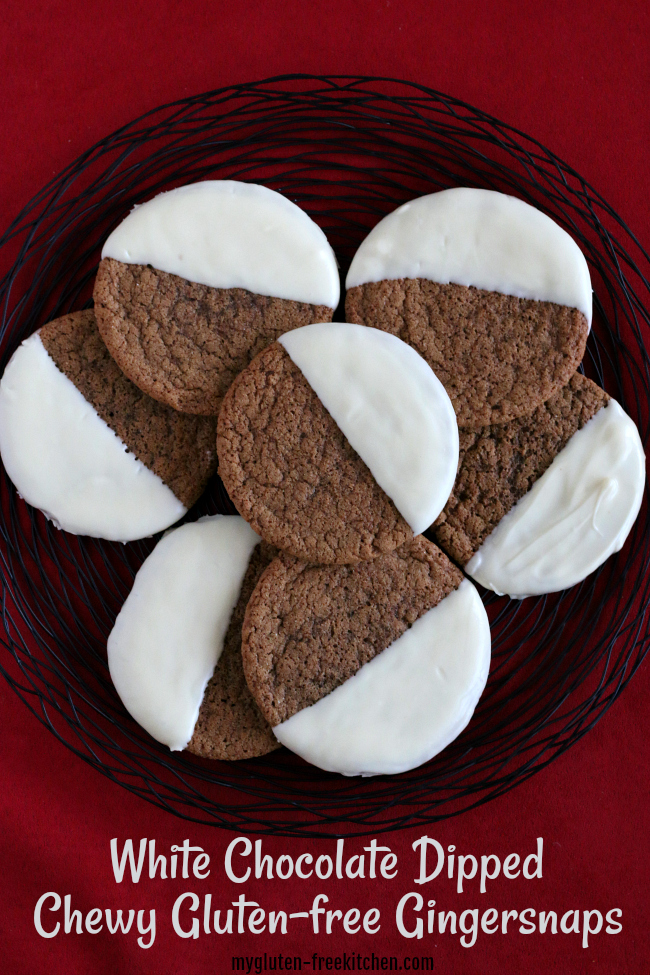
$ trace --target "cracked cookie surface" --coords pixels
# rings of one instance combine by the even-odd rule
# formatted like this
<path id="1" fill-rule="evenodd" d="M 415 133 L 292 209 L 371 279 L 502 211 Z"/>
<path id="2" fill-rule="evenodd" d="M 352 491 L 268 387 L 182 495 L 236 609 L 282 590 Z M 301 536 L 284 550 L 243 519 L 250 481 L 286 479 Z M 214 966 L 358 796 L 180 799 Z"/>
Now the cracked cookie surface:
<path id="1" fill-rule="evenodd" d="M 371 559 L 393 550 L 414 536 L 412 530 L 355 451 L 282 346 L 276 342 L 261 353 L 235 381 L 225 397 L 218 424 L 219 473 L 236 508 L 258 534 L 281 549 L 310 563 L 349 563 Z"/>
<path id="2" fill-rule="evenodd" d="M 190 413 L 217 415 L 224 395 L 234 378 L 258 352 L 285 332 L 315 322 L 332 320 L 332 308 L 259 295 L 240 288 L 220 289 L 198 284 L 148 266 L 126 264 L 106 257 L 100 262 L 94 290 L 95 312 L 102 337 L 122 371 L 148 395 L 178 410 Z"/>
<path id="3" fill-rule="evenodd" d="M 528 415 L 569 381 L 583 357 L 589 329 L 586 317 L 576 309 L 553 303 L 519 298 L 456 284 L 440 284 L 427 280 L 410 278 L 357 285 L 346 293 L 346 317 L 348 321 L 375 327 L 394 334 L 412 346 L 429 364 L 445 387 L 456 412 L 459 427 L 473 429 L 507 422 L 521 415 Z"/>
<path id="4" fill-rule="evenodd" d="M 190 508 L 202 493 L 216 467 L 216 417 L 193 416 L 180 413 L 146 395 L 122 373 L 110 355 L 98 331 L 93 310 L 73 312 L 43 326 L 39 334 L 45 348 L 59 370 L 66 375 L 100 416 L 139 460 L 162 480 L 186 507 Z"/>
<path id="5" fill-rule="evenodd" d="M 243 582 L 238 602 L 233 612 L 224 641 L 223 649 L 212 676 L 206 688 L 192 736 L 186 750 L 198 756 L 210 759 L 233 760 L 247 759 L 263 755 L 280 747 L 269 725 L 260 712 L 246 683 L 242 666 L 241 639 L 244 614 L 251 595 L 262 573 L 277 554 L 277 550 L 262 541 L 254 550 Z"/>
<path id="6" fill-rule="evenodd" d="M 464 566 L 502 519 L 539 479 L 572 436 L 588 422 L 609 400 L 607 393 L 583 375 L 576 373 L 567 385 L 530 415 L 502 425 L 493 425 L 478 431 L 461 430 L 459 471 L 449 501 L 432 527 L 435 540 L 452 559 Z"/>
<path id="7" fill-rule="evenodd" d="M 311 566 L 282 553 L 264 573 L 247 606 L 242 636 L 242 658 L 247 681 L 263 714 L 273 727 L 316 702 L 354 675 L 361 667 L 401 636 L 413 623 L 459 586 L 464 576 L 435 545 L 419 535 L 409 543 L 375 561 L 349 566 Z"/>

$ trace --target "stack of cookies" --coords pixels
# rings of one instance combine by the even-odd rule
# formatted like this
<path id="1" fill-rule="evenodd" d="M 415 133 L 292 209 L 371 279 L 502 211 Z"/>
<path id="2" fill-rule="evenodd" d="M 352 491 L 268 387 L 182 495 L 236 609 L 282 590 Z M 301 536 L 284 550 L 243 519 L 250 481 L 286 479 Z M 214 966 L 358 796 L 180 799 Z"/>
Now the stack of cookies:
<path id="1" fill-rule="evenodd" d="M 95 284 L 95 310 L 70 314 L 42 328 L 21 345 L 6 368 L 0 387 L 0 450 L 7 471 L 23 498 L 65 530 L 125 542 L 150 535 L 178 521 L 201 495 L 216 466 L 216 417 L 224 394 L 234 377 L 264 346 L 288 329 L 330 319 L 340 296 L 336 260 L 323 232 L 301 209 L 265 187 L 224 181 L 195 184 L 161 195 L 133 210 L 106 241 Z"/>
<path id="2" fill-rule="evenodd" d="M 336 261 L 323 232 L 298 207 L 264 187 L 225 181 L 200 183 L 160 195 L 132 212 L 106 241 L 95 284 L 95 311 L 76 313 L 44 327 L 19 347 L 0 384 L 0 447 L 5 465 L 22 496 L 67 530 L 123 541 L 160 531 L 180 519 L 197 499 L 216 465 L 240 516 L 204 518 L 167 533 L 141 568 L 108 641 L 110 672 L 125 706 L 147 731 L 171 748 L 217 759 L 251 758 L 283 745 L 322 768 L 347 775 L 396 773 L 418 766 L 447 746 L 468 723 L 488 679 L 490 629 L 480 596 L 467 575 L 495 591 L 521 597 L 573 585 L 621 547 L 639 510 L 644 482 L 644 455 L 635 425 L 608 395 L 578 373 L 591 321 L 591 289 L 587 265 L 575 242 L 549 218 L 519 200 L 483 190 L 448 190 L 407 204 L 380 222 L 358 249 L 347 278 L 346 323 L 331 321 L 340 296 Z M 421 535 L 430 527 L 438 546 Z"/>
<path id="3" fill-rule="evenodd" d="M 384 330 L 412 344 L 436 372 L 452 400 L 460 429 L 460 466 L 450 498 L 431 529 L 437 542 L 465 572 L 486 587 L 517 598 L 561 590 L 581 581 L 623 545 L 639 511 L 645 480 L 645 458 L 636 426 L 608 394 L 577 371 L 584 353 L 592 317 L 592 292 L 587 262 L 573 239 L 551 219 L 518 199 L 486 190 L 456 188 L 427 196 L 402 206 L 379 223 L 358 249 L 347 277 L 347 319 Z"/>

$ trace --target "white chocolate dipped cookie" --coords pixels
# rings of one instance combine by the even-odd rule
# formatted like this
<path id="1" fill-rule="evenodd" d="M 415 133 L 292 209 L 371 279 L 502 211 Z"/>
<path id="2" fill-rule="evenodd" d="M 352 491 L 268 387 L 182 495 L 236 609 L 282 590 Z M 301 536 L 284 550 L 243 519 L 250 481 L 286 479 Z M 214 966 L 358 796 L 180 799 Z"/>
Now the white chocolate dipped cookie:
<path id="1" fill-rule="evenodd" d="M 237 509 L 267 541 L 305 561 L 348 563 L 373 558 L 394 548 L 425 529 L 441 511 L 453 486 L 458 462 L 458 432 L 451 401 L 431 369 L 413 349 L 395 337 L 373 329 L 342 323 L 317 323 L 288 333 L 258 356 L 230 387 L 219 417 L 217 446 L 222 479 Z"/>
<path id="2" fill-rule="evenodd" d="M 124 705 L 137 722 L 157 740 L 174 750 L 186 750 L 211 759 L 242 759 L 264 754 L 279 746 L 250 695 L 243 676 L 240 647 L 244 609 L 260 575 L 275 553 L 268 547 L 261 547 L 259 538 L 240 517 L 216 515 L 168 532 L 141 566 L 108 640 L 108 661 L 112 680 Z"/>
<path id="3" fill-rule="evenodd" d="M 412 200 L 381 220 L 360 245 L 347 276 L 346 318 L 350 321 L 386 330 L 410 343 L 429 362 L 451 397 L 460 427 L 475 429 L 527 414 L 567 383 L 583 356 L 592 316 L 592 293 L 588 266 L 576 242 L 549 217 L 519 199 L 488 190 L 454 188 Z"/>
<path id="4" fill-rule="evenodd" d="M 182 411 L 203 414 L 217 414 L 224 393 L 238 372 L 262 349 L 285 331 L 313 322 L 329 320 L 339 300 L 339 279 L 335 257 L 322 230 L 305 212 L 278 193 L 259 185 L 225 180 L 200 182 L 164 193 L 135 208 L 113 232 L 104 245 L 94 291 L 96 313 L 101 334 L 121 369 L 147 394 Z"/>
<path id="5" fill-rule="evenodd" d="M 6 471 L 24 500 L 43 511 L 57 526 L 75 534 L 83 534 L 124 542 L 147 536 L 165 529 L 181 518 L 201 494 L 216 466 L 215 419 L 182 415 L 146 396 L 121 374 L 99 336 L 92 311 L 80 311 L 53 321 L 23 342 L 9 362 L 0 383 L 0 450 Z"/>
<path id="6" fill-rule="evenodd" d="M 273 562 L 262 578 L 249 602 L 244 623 L 242 649 L 245 674 L 254 696 L 279 741 L 306 760 L 326 770 L 349 775 L 395 774 L 417 767 L 445 748 L 467 726 L 487 681 L 490 659 L 490 627 L 478 592 L 431 542 L 419 537 L 386 557 L 352 566 L 309 566 L 283 554 Z"/>
<path id="7" fill-rule="evenodd" d="M 498 593 L 519 598 L 562 590 L 581 581 L 623 546 L 640 509 L 645 482 L 645 459 L 637 427 L 616 401 L 589 380 L 577 373 L 563 390 L 528 417 L 476 432 L 464 431 L 461 436 L 461 458 L 458 477 L 448 503 L 433 528 L 437 542 L 472 578 Z"/>

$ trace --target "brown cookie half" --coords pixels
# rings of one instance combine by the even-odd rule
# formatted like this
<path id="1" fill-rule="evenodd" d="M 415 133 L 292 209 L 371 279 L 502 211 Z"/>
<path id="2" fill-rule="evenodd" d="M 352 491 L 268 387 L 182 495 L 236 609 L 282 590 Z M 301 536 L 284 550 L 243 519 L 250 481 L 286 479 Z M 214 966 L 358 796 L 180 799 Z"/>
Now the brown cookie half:
<path id="1" fill-rule="evenodd" d="M 254 550 L 242 586 L 238 602 L 233 612 L 224 641 L 224 645 L 213 675 L 206 688 L 194 731 L 186 750 L 198 756 L 210 759 L 235 760 L 252 758 L 266 754 L 280 747 L 269 725 L 260 712 L 247 685 L 242 666 L 241 643 L 242 628 L 246 607 L 261 575 L 277 554 L 277 550 L 262 541 Z"/>
<path id="2" fill-rule="evenodd" d="M 192 416 L 180 413 L 146 395 L 122 373 L 110 355 L 98 331 L 93 310 L 72 313 L 55 320 L 42 327 L 39 334 L 45 348 L 59 370 L 67 376 L 104 421 L 143 464 L 162 479 L 186 508 L 190 508 L 201 495 L 216 467 L 217 458 L 215 446 L 216 418 Z"/>
<path id="3" fill-rule="evenodd" d="M 255 294 L 240 288 L 220 289 L 192 282 L 148 266 L 126 264 L 107 257 L 100 262 L 94 289 L 95 308 L 99 329 L 108 348 L 123 372 L 144 392 L 177 410 L 195 414 L 216 415 L 226 391 L 235 377 L 255 355 L 285 332 L 311 323 L 332 320 L 332 308 Z"/>
<path id="4" fill-rule="evenodd" d="M 530 489 L 548 468 L 573 435 L 587 423 L 609 400 L 607 393 L 583 375 L 576 373 L 567 385 L 530 415 L 502 425 L 493 425 L 477 431 L 461 430 L 459 470 L 452 493 L 443 511 L 432 527 L 435 540 L 448 555 L 461 565 L 465 566 L 501 520 Z"/>
<path id="5" fill-rule="evenodd" d="M 258 355 L 227 391 L 219 417 L 217 444 L 220 475 L 237 510 L 263 538 L 295 557 L 314 563 L 352 563 L 386 554 L 414 536 L 411 529 L 341 431 L 281 344 L 274 343 Z"/>
<path id="6" fill-rule="evenodd" d="M 564 386 L 575 372 L 584 354 L 589 328 L 584 314 L 576 309 L 553 303 L 519 298 L 456 284 L 439 284 L 425 279 L 398 279 L 363 284 L 347 290 L 345 319 L 392 333 L 412 346 L 429 364 L 445 387 L 456 412 L 459 427 L 473 429 L 506 422 L 530 413 Z"/>
<path id="7" fill-rule="evenodd" d="M 374 561 L 350 566 L 311 566 L 282 553 L 265 571 L 247 606 L 242 633 L 242 659 L 247 682 L 262 713 L 273 727 L 327 695 L 403 634 L 414 622 L 460 585 L 464 576 L 435 545 L 419 535 L 395 551 Z"/>

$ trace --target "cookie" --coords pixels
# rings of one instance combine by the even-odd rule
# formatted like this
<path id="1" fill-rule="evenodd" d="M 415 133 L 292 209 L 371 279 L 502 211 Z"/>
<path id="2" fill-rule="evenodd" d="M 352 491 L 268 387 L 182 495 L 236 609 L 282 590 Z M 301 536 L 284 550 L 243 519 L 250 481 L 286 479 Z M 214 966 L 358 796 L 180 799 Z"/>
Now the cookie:
<path id="1" fill-rule="evenodd" d="M 409 202 L 384 218 L 360 245 L 347 276 L 346 318 L 350 321 L 386 330 L 412 345 L 429 363 L 451 397 L 460 428 L 476 429 L 529 414 L 569 381 L 583 357 L 593 312 L 589 271 L 583 255 L 574 240 L 549 217 L 520 200 L 488 190 L 453 188 Z"/>
<path id="2" fill-rule="evenodd" d="M 106 241 L 96 279 L 94 297 L 98 325 L 109 350 L 124 373 L 148 395 L 181 411 L 199 414 L 217 414 L 224 394 L 234 378 L 258 352 L 286 331 L 314 322 L 330 320 L 339 299 L 339 280 L 335 257 L 323 232 L 300 208 L 267 187 L 229 181 L 206 181 L 164 193 L 133 210 Z"/>
<path id="3" fill-rule="evenodd" d="M 72 532 L 123 541 L 144 537 L 164 529 L 182 517 L 202 493 L 216 466 L 215 418 L 183 415 L 147 397 L 121 373 L 101 340 L 92 311 L 80 311 L 50 322 L 20 345 L 6 369 L 0 385 L 0 448 L 7 472 L 25 501 L 39 508 L 60 527 Z"/>
<path id="4" fill-rule="evenodd" d="M 241 650 L 241 633 L 246 606 L 262 573 L 278 553 L 275 548 L 262 541 L 253 550 L 242 585 L 238 601 L 231 616 L 225 638 L 222 652 L 205 690 L 192 736 L 186 750 L 203 758 L 229 760 L 245 759 L 265 754 L 280 747 L 268 723 L 262 716 L 250 692 L 243 673 Z"/>
<path id="5" fill-rule="evenodd" d="M 237 510 L 264 539 L 304 561 L 322 563 L 352 563 L 386 554 L 429 526 L 431 512 L 440 513 L 450 493 L 457 469 L 458 434 L 453 409 L 444 389 L 424 361 L 405 343 L 380 331 L 344 323 L 320 323 L 287 333 L 261 353 L 235 381 L 225 397 L 219 418 L 217 443 L 220 475 Z"/>
<path id="6" fill-rule="evenodd" d="M 166 534 L 142 565 L 108 639 L 108 659 L 111 678 L 124 705 L 137 722 L 157 740 L 175 750 L 187 750 L 205 758 L 234 759 L 262 756 L 279 745 L 254 703 L 243 677 L 240 648 L 241 628 L 245 604 L 261 572 L 273 556 L 241 518 L 219 515 L 200 519 Z"/>
<path id="7" fill-rule="evenodd" d="M 461 431 L 459 472 L 450 499 L 432 529 L 437 543 L 477 581 L 501 594 L 518 597 L 562 590 L 580 581 L 622 547 L 640 508 L 645 478 L 645 461 L 636 425 L 604 391 L 584 376 L 576 374 L 567 386 L 528 417 L 476 431 Z"/>
<path id="8" fill-rule="evenodd" d="M 281 742 L 318 767 L 351 775 L 399 772 L 417 766 L 445 747 L 467 724 L 485 684 L 489 667 L 490 645 L 489 623 L 477 592 L 436 546 L 420 536 L 393 552 L 374 561 L 350 566 L 314 566 L 282 554 L 267 569 L 248 603 L 242 634 L 242 653 L 245 677 L 261 710 Z"/>

